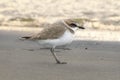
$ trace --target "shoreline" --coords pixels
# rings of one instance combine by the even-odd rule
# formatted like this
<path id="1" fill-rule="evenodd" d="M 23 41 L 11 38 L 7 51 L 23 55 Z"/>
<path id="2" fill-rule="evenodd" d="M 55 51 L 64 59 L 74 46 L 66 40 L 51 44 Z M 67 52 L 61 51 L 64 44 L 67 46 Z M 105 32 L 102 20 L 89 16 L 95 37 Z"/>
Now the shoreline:
<path id="1" fill-rule="evenodd" d="M 84 40 L 99 41 L 120 41 L 119 35 L 120 33 L 119 31 L 115 31 L 103 30 L 91 30 L 87 29 L 89 30 L 85 29 L 87 30 L 81 30 L 76 32 L 75 36 L 75 40 Z M 0 31 L 10 31 L 17 32 L 15 31 L 29 34 L 35 34 L 42 30 L 43 28 L 38 27 L 36 28 L 22 27 L 8 27 L 2 26 L 4 27 L 0 27 Z"/>

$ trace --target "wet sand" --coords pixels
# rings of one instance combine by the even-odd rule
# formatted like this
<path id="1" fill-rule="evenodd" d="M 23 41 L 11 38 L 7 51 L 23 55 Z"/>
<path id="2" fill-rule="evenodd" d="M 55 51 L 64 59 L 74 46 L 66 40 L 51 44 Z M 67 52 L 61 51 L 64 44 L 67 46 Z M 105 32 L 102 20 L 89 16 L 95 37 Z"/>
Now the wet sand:
<path id="1" fill-rule="evenodd" d="M 38 49 L 41 47 L 36 44 L 36 43 L 28 41 L 22 41 L 18 40 L 18 37 L 20 37 L 23 35 L 27 34 L 28 33 L 23 33 L 16 31 L 0 31 L 0 80 L 120 80 L 120 44 L 119 42 L 115 42 L 95 41 L 90 41 L 78 40 L 73 42 L 69 47 L 69 48 L 73 50 L 64 50 L 56 49 L 61 52 L 57 52 L 57 54 L 60 58 L 63 62 L 64 61 L 68 62 L 68 64 L 55 64 L 55 62 L 49 50 Z"/>

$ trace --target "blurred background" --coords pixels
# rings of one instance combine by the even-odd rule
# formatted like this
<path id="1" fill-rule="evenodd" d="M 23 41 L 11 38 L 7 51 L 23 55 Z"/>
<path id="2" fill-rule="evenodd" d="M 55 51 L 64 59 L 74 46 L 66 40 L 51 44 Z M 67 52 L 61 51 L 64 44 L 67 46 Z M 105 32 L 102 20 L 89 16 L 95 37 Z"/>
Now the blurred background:
<path id="1" fill-rule="evenodd" d="M 0 25 L 1 25 L 0 29 L 6 29 L 16 27 L 42 27 L 47 24 L 49 23 L 53 23 L 58 20 L 71 18 L 81 24 L 88 26 L 94 30 L 96 30 L 91 32 L 87 31 L 87 33 L 85 32 L 83 33 L 86 34 L 81 36 L 87 36 L 84 38 L 91 36 L 92 38 L 91 39 L 98 37 L 96 36 L 101 36 L 101 39 L 99 38 L 101 40 L 104 38 L 107 38 L 107 40 L 120 40 L 119 38 L 120 22 L 120 0 L 1 0 L 0 3 Z M 105 33 L 103 33 L 103 31 L 104 29 Z M 87 34 L 92 34 L 90 35 Z M 91 35 L 95 34 L 92 36 Z M 7 28 L 4 28 L 5 27 Z M 102 37 L 103 35 L 103 38 Z"/>

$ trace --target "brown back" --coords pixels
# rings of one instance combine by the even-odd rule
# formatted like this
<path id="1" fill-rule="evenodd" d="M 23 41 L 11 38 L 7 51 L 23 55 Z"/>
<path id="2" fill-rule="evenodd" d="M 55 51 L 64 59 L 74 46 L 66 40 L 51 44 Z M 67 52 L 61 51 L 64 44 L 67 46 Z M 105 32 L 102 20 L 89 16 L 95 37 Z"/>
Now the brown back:
<path id="1" fill-rule="evenodd" d="M 40 40 L 51 39 L 55 39 L 61 37 L 64 33 L 66 29 L 65 25 L 63 23 L 61 24 L 53 24 L 49 26 L 46 28 L 44 28 L 41 32 L 36 35 L 30 37 L 32 38 L 29 39 L 36 40 Z"/>

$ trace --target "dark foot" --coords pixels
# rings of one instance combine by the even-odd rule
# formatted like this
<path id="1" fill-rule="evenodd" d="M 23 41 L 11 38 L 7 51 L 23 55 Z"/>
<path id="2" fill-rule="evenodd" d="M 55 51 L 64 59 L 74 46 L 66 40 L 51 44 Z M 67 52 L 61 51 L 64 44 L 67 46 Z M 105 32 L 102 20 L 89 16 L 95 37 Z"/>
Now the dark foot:
<path id="1" fill-rule="evenodd" d="M 62 62 L 58 61 L 57 64 L 67 64 L 67 62 Z"/>

